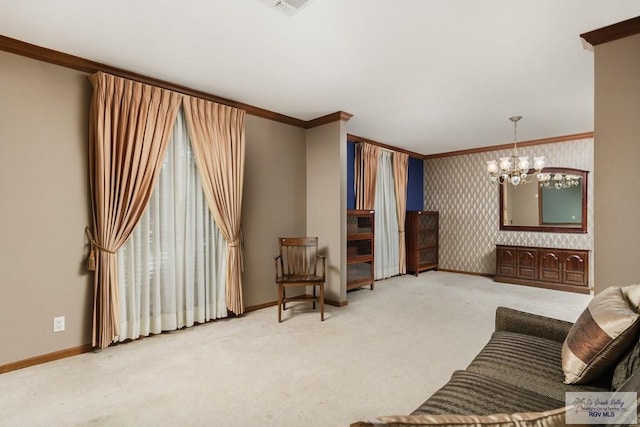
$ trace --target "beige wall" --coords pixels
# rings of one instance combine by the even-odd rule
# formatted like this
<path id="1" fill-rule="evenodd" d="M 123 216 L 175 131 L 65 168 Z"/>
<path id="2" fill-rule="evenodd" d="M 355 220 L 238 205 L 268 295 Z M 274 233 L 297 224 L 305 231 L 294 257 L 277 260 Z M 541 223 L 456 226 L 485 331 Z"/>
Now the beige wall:
<path id="1" fill-rule="evenodd" d="M 495 274 L 495 244 L 582 249 L 593 249 L 593 185 L 594 173 L 588 173 L 588 195 L 587 234 L 499 231 L 499 188 L 490 182 L 486 170 L 486 160 L 512 155 L 509 149 L 496 151 L 424 160 L 425 189 L 425 210 L 436 210 L 440 212 L 439 234 L 440 252 L 439 267 L 444 269 L 487 274 Z M 593 171 L 593 139 L 580 140 L 520 148 L 520 153 L 527 156 L 546 155 L 548 167 L 567 167 Z M 589 277 L 594 278 L 592 269 Z"/>
<path id="2" fill-rule="evenodd" d="M 595 288 L 596 293 L 609 286 L 640 283 L 640 270 L 637 265 L 640 252 L 640 170 L 638 164 L 640 150 L 640 34 L 629 37 L 595 46 L 594 50 L 595 62 L 595 168 L 597 175 L 595 182 L 595 193 L 598 197 L 595 206 L 595 261 L 596 265 Z"/>
<path id="3" fill-rule="evenodd" d="M 319 237 L 319 244 L 323 253 L 327 256 L 327 281 L 325 287 L 326 298 L 339 302 L 346 302 L 346 141 L 346 123 L 342 121 L 338 121 L 307 130 L 307 235 Z"/>
<path id="4" fill-rule="evenodd" d="M 277 300 L 273 257 L 278 254 L 278 236 L 306 236 L 306 197 L 307 191 L 305 130 L 269 120 L 247 115 L 246 120 L 246 156 L 242 224 L 244 236 L 244 254 L 245 268 L 243 278 L 244 298 L 245 306 L 253 306 Z"/>
<path id="5" fill-rule="evenodd" d="M 84 268 L 87 249 L 83 228 L 90 223 L 90 213 L 87 164 L 88 107 L 92 90 L 86 74 L 0 51 L 0 199 L 0 309 L 0 365 L 83 345 L 91 342 L 92 277 Z M 306 130 L 250 115 L 246 119 L 246 156 L 243 206 L 244 256 L 244 306 L 259 305 L 275 301 L 277 297 L 273 274 L 273 257 L 277 251 L 277 237 L 281 235 L 306 235 L 306 154 Z M 53 316 L 66 316 L 66 331 L 53 334 L 52 327 Z"/>
<path id="6" fill-rule="evenodd" d="M 86 252 L 84 229 L 90 222 L 89 191 L 87 181 L 87 137 L 88 110 L 91 88 L 85 74 L 0 51 L 0 254 L 0 365 L 35 356 L 82 345 L 90 342 L 92 283 L 83 265 Z M 66 331 L 53 334 L 52 329 L 53 316 L 66 316 Z"/>

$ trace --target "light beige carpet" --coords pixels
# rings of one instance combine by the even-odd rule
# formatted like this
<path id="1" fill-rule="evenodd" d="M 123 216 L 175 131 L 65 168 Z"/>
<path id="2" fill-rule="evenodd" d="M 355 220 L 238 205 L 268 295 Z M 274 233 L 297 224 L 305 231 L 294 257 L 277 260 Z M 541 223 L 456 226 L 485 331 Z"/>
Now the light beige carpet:
<path id="1" fill-rule="evenodd" d="M 404 276 L 378 282 L 374 291 L 364 289 L 348 293 L 349 306 L 343 308 L 327 307 L 325 323 L 306 305 L 298 305 L 284 313 L 284 322 L 278 325 L 276 307 L 251 312 L 240 318 L 232 318 L 107 349 L 0 375 L 0 426 L 7 426 L 323 426 L 347 426 L 352 422 L 381 415 L 408 414 L 447 381 L 454 370 L 464 368 L 487 341 L 493 329 L 495 307 L 502 305 L 574 321 L 590 300 L 590 296 L 497 283 L 488 278 L 441 272 L 425 272 L 418 277 Z"/>

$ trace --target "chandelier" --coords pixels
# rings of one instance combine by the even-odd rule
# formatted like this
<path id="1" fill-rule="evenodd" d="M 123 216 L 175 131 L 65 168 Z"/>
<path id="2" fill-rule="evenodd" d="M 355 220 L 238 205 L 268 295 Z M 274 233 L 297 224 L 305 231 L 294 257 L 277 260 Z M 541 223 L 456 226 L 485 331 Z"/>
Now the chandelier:
<path id="1" fill-rule="evenodd" d="M 548 188 L 562 189 L 576 187 L 580 185 L 582 181 L 582 177 L 578 175 L 557 173 L 553 174 L 546 173 L 542 173 L 538 175 L 538 179 L 541 187 Z"/>
<path id="2" fill-rule="evenodd" d="M 510 157 L 502 157 L 497 161 L 493 160 L 487 161 L 487 170 L 489 174 L 491 182 L 502 184 L 509 183 L 515 186 L 530 182 L 531 180 L 527 181 L 530 167 L 529 156 L 520 156 L 518 152 L 517 141 L 517 123 L 523 116 L 515 116 L 508 119 L 514 123 L 514 143 L 513 152 Z M 539 178 L 544 165 L 544 156 L 533 157 L 533 169 L 535 169 Z"/>

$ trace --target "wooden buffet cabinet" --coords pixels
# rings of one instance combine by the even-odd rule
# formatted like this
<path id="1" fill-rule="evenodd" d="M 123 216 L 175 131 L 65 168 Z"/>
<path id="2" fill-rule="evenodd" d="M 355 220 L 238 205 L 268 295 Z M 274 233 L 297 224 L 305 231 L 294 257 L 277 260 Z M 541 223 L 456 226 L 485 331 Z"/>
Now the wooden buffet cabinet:
<path id="1" fill-rule="evenodd" d="M 496 245 L 496 270 L 495 281 L 547 288 L 587 294 L 590 293 L 589 282 L 589 250 L 549 248 Z"/>
<path id="2" fill-rule="evenodd" d="M 364 286 L 369 285 L 372 291 L 374 288 L 374 228 L 374 210 L 347 210 L 347 290 L 358 288 Z"/>

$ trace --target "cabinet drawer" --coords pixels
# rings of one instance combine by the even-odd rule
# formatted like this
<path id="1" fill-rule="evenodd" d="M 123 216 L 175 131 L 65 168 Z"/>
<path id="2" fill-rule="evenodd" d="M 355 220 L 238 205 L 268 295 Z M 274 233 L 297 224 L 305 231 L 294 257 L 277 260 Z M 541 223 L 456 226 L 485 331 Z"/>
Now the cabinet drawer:
<path id="1" fill-rule="evenodd" d="M 559 283 L 562 281 L 562 253 L 558 253 L 557 251 L 543 250 L 539 250 L 539 259 L 540 269 L 539 280 L 544 281 Z"/>
<path id="2" fill-rule="evenodd" d="M 516 258 L 515 249 L 509 248 L 498 247 L 496 255 L 496 274 L 499 276 L 512 277 L 516 277 Z"/>
<path id="3" fill-rule="evenodd" d="M 563 281 L 564 283 L 578 286 L 588 286 L 588 262 L 587 253 L 583 251 L 564 251 L 564 260 Z"/>
<path id="4" fill-rule="evenodd" d="M 537 277 L 537 258 L 538 254 L 535 249 L 517 249 L 517 276 L 521 278 L 535 280 Z"/>
<path id="5" fill-rule="evenodd" d="M 498 268 L 497 274 L 500 276 L 511 277 L 516 277 L 516 270 L 514 266 L 506 265 L 499 265 Z"/>

